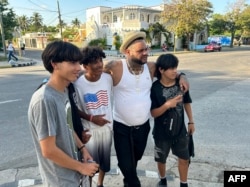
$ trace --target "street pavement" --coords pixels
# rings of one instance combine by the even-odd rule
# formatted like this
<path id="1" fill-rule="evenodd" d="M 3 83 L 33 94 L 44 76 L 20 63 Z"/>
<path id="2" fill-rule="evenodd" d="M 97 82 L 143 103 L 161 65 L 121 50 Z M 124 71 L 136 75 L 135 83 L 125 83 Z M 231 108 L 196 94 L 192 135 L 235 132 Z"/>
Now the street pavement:
<path id="1" fill-rule="evenodd" d="M 224 125 L 219 123 L 223 117 L 226 119 L 224 123 L 228 123 L 228 121 L 236 121 L 240 119 L 242 124 L 249 124 L 250 118 L 248 105 L 235 105 L 235 103 L 230 101 L 243 101 L 243 103 L 250 103 L 249 92 L 250 94 L 250 78 L 240 81 L 238 81 L 207 96 L 193 102 L 192 107 L 196 117 L 195 122 L 200 126 L 196 126 L 196 130 L 200 132 L 194 135 L 195 153 L 195 157 L 191 159 L 191 163 L 189 167 L 189 172 L 188 179 L 189 187 L 223 187 L 224 170 L 246 170 L 250 171 L 250 155 L 242 154 L 238 151 L 243 148 L 235 146 L 235 150 L 229 150 L 223 153 L 215 155 L 213 151 L 220 149 L 220 145 L 213 141 L 207 142 L 203 139 L 204 133 L 213 133 L 211 129 L 206 126 L 210 120 L 213 123 L 218 123 L 218 125 Z M 13 169 L 9 169 L 0 171 L 0 187 L 22 187 L 26 186 L 33 187 L 42 187 L 42 183 L 37 165 L 32 167 Z M 155 187 L 159 179 L 152 151 L 152 155 L 148 155 L 144 156 L 138 165 L 138 175 L 141 181 L 142 187 Z M 105 176 L 104 187 L 123 187 L 123 177 L 117 166 L 116 156 L 112 154 L 111 171 Z M 167 172 L 168 186 L 173 187 L 179 187 L 179 176 L 176 157 L 170 154 L 170 156 L 167 161 Z M 234 129 L 226 134 L 226 135 L 234 139 L 234 133 L 238 133 L 238 129 Z M 221 137 L 218 137 L 219 140 L 224 141 L 224 132 L 221 132 Z M 93 187 L 96 186 L 97 175 L 93 179 Z M 249 149 L 247 143 L 243 143 L 242 146 L 246 146 L 245 149 Z M 228 142 L 232 148 L 233 142 Z M 224 146 L 227 146 L 227 142 L 224 142 Z M 239 123 L 239 128 L 243 128 Z M 151 124 L 153 122 L 151 118 Z M 230 124 L 228 128 L 231 128 Z M 207 128 L 207 130 L 202 130 Z"/>

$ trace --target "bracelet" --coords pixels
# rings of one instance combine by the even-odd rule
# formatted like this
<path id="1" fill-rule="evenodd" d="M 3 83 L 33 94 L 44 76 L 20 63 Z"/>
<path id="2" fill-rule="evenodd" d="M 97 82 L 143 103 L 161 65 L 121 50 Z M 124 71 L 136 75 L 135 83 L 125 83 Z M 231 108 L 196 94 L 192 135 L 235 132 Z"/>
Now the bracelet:
<path id="1" fill-rule="evenodd" d="M 84 143 L 80 148 L 77 149 L 80 151 L 85 147 Z"/>
<path id="2" fill-rule="evenodd" d="M 193 124 L 195 123 L 193 122 L 188 122 L 188 125 Z"/>
<path id="3" fill-rule="evenodd" d="M 89 121 L 92 122 L 93 118 L 93 115 L 90 115 L 90 117 Z"/>

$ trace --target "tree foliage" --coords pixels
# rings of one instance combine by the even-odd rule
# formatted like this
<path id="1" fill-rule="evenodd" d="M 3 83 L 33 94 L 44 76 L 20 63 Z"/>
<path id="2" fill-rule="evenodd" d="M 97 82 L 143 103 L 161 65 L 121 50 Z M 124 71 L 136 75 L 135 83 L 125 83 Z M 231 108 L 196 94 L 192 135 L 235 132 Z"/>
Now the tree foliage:
<path id="1" fill-rule="evenodd" d="M 164 10 L 161 15 L 164 24 L 167 26 L 168 30 L 172 32 L 179 37 L 187 38 L 185 41 L 189 42 L 190 38 L 191 35 L 195 33 L 196 30 L 203 30 L 204 28 L 207 24 L 208 19 L 213 11 L 212 8 L 213 8 L 211 3 L 207 0 L 168 0 L 170 1 L 165 1 L 164 8 Z"/>
<path id="2" fill-rule="evenodd" d="M 32 31 L 41 31 L 40 29 L 42 28 L 43 24 L 43 19 L 41 15 L 39 13 L 35 12 L 34 12 L 32 16 L 30 18 L 31 27 L 30 27 Z"/>
<path id="3" fill-rule="evenodd" d="M 242 12 L 240 15 L 241 26 L 243 27 L 241 27 L 242 31 L 242 37 L 250 37 L 250 5 L 248 5 Z"/>
<path id="4" fill-rule="evenodd" d="M 78 18 L 74 18 L 76 19 L 72 20 L 72 23 L 73 27 L 78 28 L 80 28 L 80 24 L 81 24 L 80 20 Z"/>
<path id="5" fill-rule="evenodd" d="M 18 24 L 16 19 L 15 18 L 16 15 L 15 14 L 12 8 L 8 8 L 8 2 L 7 0 L 4 0 L 0 1 L 0 7 L 2 14 L 3 27 L 5 38 L 5 39 L 10 40 L 14 37 L 13 36 L 14 29 Z"/>
<path id="6" fill-rule="evenodd" d="M 30 23 L 30 19 L 25 15 L 23 15 L 17 18 L 18 20 L 18 21 L 20 28 L 23 32 L 24 33 L 28 30 Z"/>
<path id="7" fill-rule="evenodd" d="M 215 14 L 211 17 L 213 18 L 209 21 L 209 30 L 211 35 L 222 35 L 226 30 L 226 24 L 227 24 L 224 18 L 224 15 L 219 14 Z"/>
<path id="8" fill-rule="evenodd" d="M 246 0 L 236 0 L 236 1 L 228 5 L 228 11 L 225 15 L 226 26 L 227 30 L 231 33 L 231 42 L 230 47 L 233 47 L 233 43 L 235 36 L 236 31 L 242 29 L 242 25 L 243 25 L 241 18 L 242 13 L 246 7 Z"/>

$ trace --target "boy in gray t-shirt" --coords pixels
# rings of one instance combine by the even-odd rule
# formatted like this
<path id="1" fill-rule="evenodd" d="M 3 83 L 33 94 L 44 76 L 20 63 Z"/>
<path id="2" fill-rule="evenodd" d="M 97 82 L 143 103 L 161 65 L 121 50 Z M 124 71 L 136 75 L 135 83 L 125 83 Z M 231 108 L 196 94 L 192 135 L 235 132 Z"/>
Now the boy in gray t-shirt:
<path id="1" fill-rule="evenodd" d="M 37 155 L 39 167 L 44 186 L 61 187 L 77 187 L 80 185 L 87 187 L 88 183 L 87 176 L 93 176 L 98 170 L 99 166 L 95 163 L 90 163 L 78 161 L 77 152 L 81 150 L 85 161 L 92 159 L 84 145 L 74 132 L 72 120 L 71 107 L 68 96 L 67 89 L 68 84 L 76 80 L 81 69 L 79 62 L 81 60 L 82 56 L 80 49 L 70 43 L 59 41 L 49 43 L 43 52 L 42 57 L 45 69 L 51 73 L 51 76 L 47 84 L 45 84 L 34 93 L 31 99 L 28 112 L 28 118 Z"/>

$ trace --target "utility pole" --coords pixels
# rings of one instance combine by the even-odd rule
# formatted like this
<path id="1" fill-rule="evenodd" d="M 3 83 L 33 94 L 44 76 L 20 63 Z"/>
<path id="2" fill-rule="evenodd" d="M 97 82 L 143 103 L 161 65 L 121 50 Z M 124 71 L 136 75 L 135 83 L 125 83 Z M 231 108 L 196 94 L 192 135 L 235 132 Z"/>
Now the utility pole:
<path id="1" fill-rule="evenodd" d="M 1 31 L 2 41 L 2 45 L 4 53 L 5 58 L 6 57 L 6 53 L 5 40 L 4 30 L 2 18 L 2 0 L 0 3 L 1 7 L 0 8 L 0 25 L 1 29 L 0 27 Z"/>
<path id="2" fill-rule="evenodd" d="M 61 39 L 63 39 L 62 34 L 62 23 L 60 10 L 59 1 L 57 0 L 58 11 L 58 15 L 59 21 L 60 31 Z"/>

